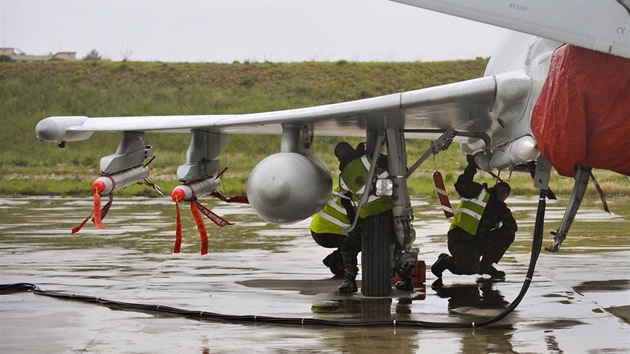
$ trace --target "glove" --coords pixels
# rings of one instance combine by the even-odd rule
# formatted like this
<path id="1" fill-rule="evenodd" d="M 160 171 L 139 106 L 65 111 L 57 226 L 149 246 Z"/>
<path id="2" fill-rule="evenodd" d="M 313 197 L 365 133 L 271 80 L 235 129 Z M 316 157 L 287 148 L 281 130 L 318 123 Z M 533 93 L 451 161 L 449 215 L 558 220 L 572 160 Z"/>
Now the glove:
<path id="1" fill-rule="evenodd" d="M 466 157 L 468 164 L 468 166 L 473 166 L 476 170 L 477 166 L 476 162 L 475 160 L 473 156 L 474 155 L 467 155 Z"/>
<path id="2" fill-rule="evenodd" d="M 355 150 L 361 154 L 362 155 L 366 153 L 365 143 L 363 141 L 356 146 Z"/>

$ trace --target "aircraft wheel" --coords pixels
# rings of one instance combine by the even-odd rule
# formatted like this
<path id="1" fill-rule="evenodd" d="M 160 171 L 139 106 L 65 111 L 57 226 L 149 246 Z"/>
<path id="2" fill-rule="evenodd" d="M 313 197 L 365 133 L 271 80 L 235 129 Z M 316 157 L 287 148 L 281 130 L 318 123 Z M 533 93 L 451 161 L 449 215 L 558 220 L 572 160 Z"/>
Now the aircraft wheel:
<path id="1" fill-rule="evenodd" d="M 390 212 L 378 215 L 364 219 L 361 257 L 362 269 L 362 284 L 361 291 L 364 296 L 389 296 L 392 290 L 391 283 L 390 263 L 391 253 L 390 248 L 393 226 Z"/>

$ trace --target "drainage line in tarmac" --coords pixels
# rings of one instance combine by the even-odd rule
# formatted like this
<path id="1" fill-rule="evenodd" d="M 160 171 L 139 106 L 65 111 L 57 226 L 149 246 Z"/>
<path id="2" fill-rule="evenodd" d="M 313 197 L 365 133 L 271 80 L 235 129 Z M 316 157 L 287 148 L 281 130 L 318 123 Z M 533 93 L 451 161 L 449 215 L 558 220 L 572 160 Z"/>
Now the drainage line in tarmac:
<path id="1" fill-rule="evenodd" d="M 546 190 L 541 189 L 537 213 L 529 267 L 525 280 L 517 297 L 506 309 L 496 316 L 490 319 L 478 322 L 464 323 L 417 321 L 339 321 L 308 318 L 297 318 L 250 315 L 230 315 L 201 311 L 189 310 L 166 306 L 113 301 L 91 296 L 44 291 L 34 284 L 28 283 L 0 284 L 0 294 L 8 294 L 23 291 L 31 291 L 36 294 L 62 299 L 79 301 L 103 305 L 112 309 L 121 310 L 129 309 L 133 310 L 162 312 L 200 320 L 224 322 L 245 322 L 296 325 L 304 325 L 347 327 L 396 327 L 419 328 L 478 328 L 493 324 L 503 319 L 515 309 L 526 294 L 532 279 L 536 263 L 542 247 L 542 240 L 544 216 L 546 204 L 545 198 Z"/>

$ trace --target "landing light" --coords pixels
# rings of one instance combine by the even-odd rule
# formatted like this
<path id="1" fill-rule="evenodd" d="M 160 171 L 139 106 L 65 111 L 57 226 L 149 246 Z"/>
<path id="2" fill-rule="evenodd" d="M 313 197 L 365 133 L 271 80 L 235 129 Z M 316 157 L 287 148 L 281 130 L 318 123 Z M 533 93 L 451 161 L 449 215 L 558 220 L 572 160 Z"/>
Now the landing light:
<path id="1" fill-rule="evenodd" d="M 375 189 L 375 195 L 381 197 L 388 196 L 392 196 L 393 194 L 393 181 L 390 179 L 378 179 L 376 180 Z"/>

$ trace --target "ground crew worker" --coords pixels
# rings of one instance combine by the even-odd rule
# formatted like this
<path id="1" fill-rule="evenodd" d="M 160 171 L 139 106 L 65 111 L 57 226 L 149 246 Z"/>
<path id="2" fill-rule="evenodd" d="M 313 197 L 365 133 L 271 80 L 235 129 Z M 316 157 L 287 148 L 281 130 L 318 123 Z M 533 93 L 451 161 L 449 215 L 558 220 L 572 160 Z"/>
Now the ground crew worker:
<path id="1" fill-rule="evenodd" d="M 486 274 L 496 279 L 501 279 L 505 277 L 505 272 L 496 269 L 493 264 L 498 263 L 514 240 L 517 229 L 517 224 L 510 210 L 504 202 L 510 193 L 510 185 L 504 182 L 498 182 L 491 188 L 473 181 L 477 166 L 472 156 L 468 154 L 467 159 L 468 164 L 463 174 L 459 176 L 455 186 L 456 190 L 462 199 L 451 224 L 448 234 L 448 248 L 451 254 L 441 253 L 431 269 L 432 273 L 440 279 L 444 270 L 448 270 L 455 274 Z"/>
<path id="2" fill-rule="evenodd" d="M 359 144 L 355 150 L 348 143 L 342 142 L 335 147 L 335 154 L 340 162 L 339 186 L 342 192 L 350 198 L 352 208 L 347 208 L 350 222 L 354 220 L 356 209 L 366 189 L 366 184 L 372 182 L 367 180 L 371 163 L 363 143 Z M 384 213 L 389 213 L 391 218 L 392 201 L 390 197 L 378 197 L 370 194 L 366 204 L 362 206 L 359 212 L 359 220 L 355 228 L 356 232 L 352 232 L 344 243 L 348 243 L 347 247 L 342 247 L 341 251 L 344 265 L 344 280 L 337 290 L 341 293 L 351 293 L 357 291 L 356 277 L 358 272 L 357 257 L 362 248 L 362 242 L 363 220 Z M 380 155 L 376 162 L 377 166 L 376 173 L 379 178 L 387 177 L 387 159 L 386 155 Z"/>
<path id="3" fill-rule="evenodd" d="M 335 148 L 335 155 L 340 162 L 339 186 L 335 187 L 328 203 L 320 212 L 314 215 L 311 224 L 311 234 L 316 243 L 327 248 L 339 248 L 323 259 L 323 263 L 337 276 L 343 276 L 344 280 L 337 290 L 341 293 L 351 293 L 357 291 L 356 276 L 358 272 L 357 257 L 362 248 L 362 234 L 364 218 L 374 216 L 384 212 L 391 212 L 391 199 L 370 196 L 366 205 L 361 208 L 357 222 L 353 230 L 347 233 L 343 232 L 341 228 L 349 226 L 354 222 L 357 207 L 364 191 L 371 163 L 366 151 L 364 143 L 359 144 L 356 149 L 346 142 L 340 142 Z M 381 155 L 378 160 L 377 172 L 381 178 L 386 176 L 387 156 Z"/>
<path id="4" fill-rule="evenodd" d="M 340 188 L 336 185 L 329 201 L 320 212 L 314 215 L 310 227 L 312 236 L 316 243 L 321 246 L 327 248 L 335 248 L 337 249 L 323 259 L 323 262 L 335 276 L 340 277 L 344 276 L 344 267 L 341 247 L 348 238 L 361 240 L 361 227 L 356 227 L 349 233 L 342 231 L 342 228 L 350 226 L 351 222 L 348 218 L 346 204 L 351 202 L 349 198 L 341 194 Z M 352 241 L 347 244 L 349 248 Z"/>

